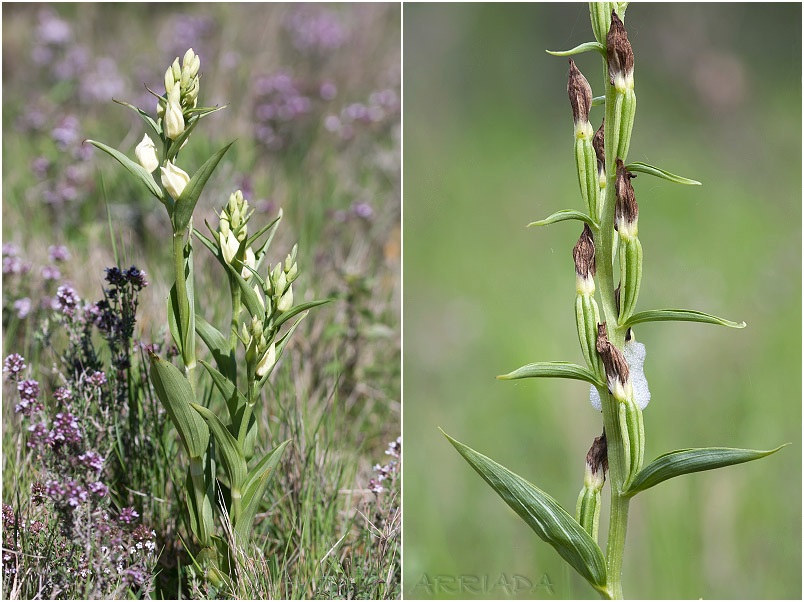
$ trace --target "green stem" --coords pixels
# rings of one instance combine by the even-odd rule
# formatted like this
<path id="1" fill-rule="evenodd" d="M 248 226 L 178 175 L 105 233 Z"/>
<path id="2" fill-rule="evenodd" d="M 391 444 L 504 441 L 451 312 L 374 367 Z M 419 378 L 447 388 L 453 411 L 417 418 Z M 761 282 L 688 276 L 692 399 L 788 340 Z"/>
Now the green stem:
<path id="1" fill-rule="evenodd" d="M 196 392 L 196 371 L 195 340 L 194 333 L 188 332 L 190 322 L 189 312 L 194 310 L 190 305 L 187 290 L 184 251 L 185 246 L 184 237 L 186 231 L 173 233 L 173 252 L 175 283 L 179 308 L 179 316 L 176 316 L 179 327 L 179 333 L 182 338 L 182 359 L 185 368 L 185 372 L 194 393 Z"/>
<path id="2" fill-rule="evenodd" d="M 230 341 L 230 346 L 232 354 L 236 354 L 237 340 L 238 340 L 237 333 L 239 326 L 239 318 L 241 310 L 241 293 L 240 286 L 234 280 L 233 275 L 229 275 L 230 284 L 232 311 Z"/>
<path id="3" fill-rule="evenodd" d="M 193 487 L 193 491 L 187 493 L 194 496 L 195 501 L 195 505 L 198 511 L 196 518 L 198 524 L 200 544 L 204 547 L 211 546 L 211 533 L 207 533 L 207 526 L 204 520 L 203 511 L 206 494 L 206 486 L 204 478 L 203 458 L 190 458 L 190 471 Z"/>
<path id="4" fill-rule="evenodd" d="M 606 189 L 599 229 L 595 234 L 596 260 L 598 283 L 609 339 L 613 345 L 620 349 L 624 346 L 625 329 L 618 327 L 618 309 L 615 301 L 612 256 L 616 196 L 615 189 L 616 176 L 614 134 L 612 126 L 615 122 L 614 111 L 615 88 L 609 83 L 606 62 L 604 58 L 604 84 L 606 89 L 605 144 Z M 620 494 L 625 478 L 623 444 L 618 423 L 617 401 L 612 398 L 606 387 L 598 388 L 600 394 L 607 437 L 611 499 L 609 530 L 606 554 L 608 596 L 614 599 L 622 599 L 622 569 L 630 499 Z"/>

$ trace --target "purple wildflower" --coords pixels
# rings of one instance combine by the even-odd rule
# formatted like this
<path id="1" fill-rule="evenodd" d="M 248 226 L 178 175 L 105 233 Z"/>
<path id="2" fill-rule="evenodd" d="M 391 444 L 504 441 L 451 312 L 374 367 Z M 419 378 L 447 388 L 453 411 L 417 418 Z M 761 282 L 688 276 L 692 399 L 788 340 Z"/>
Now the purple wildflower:
<path id="1" fill-rule="evenodd" d="M 4 257 L 9 256 L 9 257 L 13 256 L 17 256 L 19 253 L 19 248 L 15 244 L 11 243 L 4 243 L 2 246 L 2 254 Z"/>
<path id="2" fill-rule="evenodd" d="M 76 417 L 69 412 L 57 413 L 53 423 L 53 427 L 49 434 L 50 441 L 54 443 L 58 442 L 75 443 L 79 442 L 82 437 L 80 426 Z"/>
<path id="3" fill-rule="evenodd" d="M 59 261 L 68 261 L 71 257 L 70 253 L 66 246 L 60 245 L 56 246 L 48 246 L 48 254 L 50 261 L 58 262 Z"/>
<path id="4" fill-rule="evenodd" d="M 125 272 L 125 276 L 129 283 L 131 283 L 136 290 L 140 290 L 149 284 L 145 279 L 145 272 L 133 265 Z"/>
<path id="5" fill-rule="evenodd" d="M 9 373 L 9 378 L 16 380 L 21 371 L 25 369 L 26 365 L 22 356 L 14 352 L 5 358 L 3 367 L 3 371 Z"/>
<path id="6" fill-rule="evenodd" d="M 73 398 L 72 392 L 68 388 L 60 387 L 53 394 L 54 399 L 62 406 L 70 402 Z"/>
<path id="7" fill-rule="evenodd" d="M 14 310 L 16 310 L 18 319 L 23 319 L 27 317 L 31 310 L 32 306 L 32 302 L 29 297 L 25 297 L 14 301 L 13 306 Z"/>
<path id="8" fill-rule="evenodd" d="M 285 23 L 285 29 L 290 33 L 293 45 L 301 51 L 322 53 L 336 49 L 343 44 L 346 38 L 346 33 L 339 21 L 335 12 L 327 10 L 320 10 L 304 5 L 288 17 Z"/>
<path id="9" fill-rule="evenodd" d="M 23 380 L 16 385 L 21 398 L 30 400 L 38 397 L 40 393 L 39 383 L 34 380 Z"/>
<path id="10" fill-rule="evenodd" d="M 108 488 L 103 482 L 97 481 L 89 484 L 90 491 L 99 497 L 105 497 L 108 493 Z"/>
<path id="11" fill-rule="evenodd" d="M 66 115 L 51 131 L 51 137 L 60 149 L 63 150 L 75 145 L 80 139 L 79 121 L 74 115 Z"/>
<path id="12" fill-rule="evenodd" d="M 361 203 L 356 203 L 352 206 L 352 210 L 355 215 L 360 218 L 368 220 L 372 218 L 374 214 L 374 210 L 370 204 L 366 202 L 359 202 Z"/>
<path id="13" fill-rule="evenodd" d="M 48 445 L 52 442 L 50 434 L 44 421 L 28 426 L 29 438 L 27 446 L 31 448 L 34 448 L 40 445 Z"/>
<path id="14" fill-rule="evenodd" d="M 57 280 L 61 278 L 61 273 L 59 269 L 55 266 L 48 265 L 42 267 L 41 272 L 42 275 L 45 280 Z"/>
<path id="15" fill-rule="evenodd" d="M 92 386 L 97 388 L 107 383 L 107 379 L 105 373 L 100 371 L 95 371 L 92 375 L 87 378 L 87 382 Z"/>
<path id="16" fill-rule="evenodd" d="M 63 285 L 59 287 L 58 286 L 56 298 L 53 304 L 54 309 L 61 311 L 64 315 L 72 316 L 75 308 L 79 304 L 80 299 L 72 287 L 68 285 Z"/>
<path id="17" fill-rule="evenodd" d="M 335 98 L 337 94 L 337 88 L 335 84 L 328 81 L 321 84 L 319 88 L 319 94 L 322 99 L 327 101 L 331 100 Z"/>
<path id="18" fill-rule="evenodd" d="M 105 458 L 94 451 L 90 450 L 78 456 L 78 459 L 81 464 L 93 470 L 98 474 L 100 474 L 104 466 Z"/>
<path id="19" fill-rule="evenodd" d="M 45 157 L 36 157 L 30 162 L 30 166 L 31 170 L 37 178 L 42 180 L 46 178 L 48 174 L 48 169 L 50 168 L 51 164 L 50 160 Z"/>
<path id="20" fill-rule="evenodd" d="M 118 519 L 121 522 L 128 524 L 130 524 L 134 521 L 140 516 L 133 507 L 125 507 L 120 510 L 120 513 Z"/>

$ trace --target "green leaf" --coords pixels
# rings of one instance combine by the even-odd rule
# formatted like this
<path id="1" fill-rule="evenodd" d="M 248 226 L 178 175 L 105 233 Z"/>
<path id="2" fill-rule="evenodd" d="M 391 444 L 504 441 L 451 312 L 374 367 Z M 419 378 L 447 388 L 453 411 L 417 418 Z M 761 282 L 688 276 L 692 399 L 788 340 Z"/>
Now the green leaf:
<path id="1" fill-rule="evenodd" d="M 600 43 L 596 41 L 588 42 L 581 44 L 570 50 L 564 51 L 553 51 L 547 50 L 546 53 L 556 56 L 567 56 L 595 50 L 602 54 L 605 58 L 606 52 L 605 47 Z"/>
<path id="2" fill-rule="evenodd" d="M 602 592 L 606 592 L 606 567 L 602 552 L 597 544 L 575 520 L 550 496 L 524 479 L 488 458 L 455 440 L 441 431 L 447 439 L 472 467 L 495 491 L 536 533 L 541 539 L 548 543 L 597 590 Z"/>
<path id="3" fill-rule="evenodd" d="M 199 197 L 206 183 L 211 176 L 218 163 L 234 142 L 227 145 L 218 151 L 207 160 L 190 179 L 176 202 L 173 218 L 174 231 L 179 232 L 184 230 L 188 225 Z"/>
<path id="4" fill-rule="evenodd" d="M 693 310 L 673 309 L 662 309 L 660 310 L 650 310 L 636 313 L 629 318 L 624 326 L 630 327 L 636 324 L 644 322 L 667 321 L 677 321 L 696 322 L 713 324 L 725 326 L 733 328 L 745 328 L 746 322 L 735 322 L 720 318 L 713 315 Z"/>
<path id="5" fill-rule="evenodd" d="M 236 387 L 234 383 L 204 360 L 198 359 L 199 363 L 205 368 L 226 401 L 231 416 L 234 423 L 239 410 L 242 406 L 247 404 L 247 399 Z"/>
<path id="6" fill-rule="evenodd" d="M 676 175 L 656 167 L 640 162 L 635 162 L 625 166 L 627 170 L 633 172 L 639 172 L 655 176 L 676 183 L 688 185 L 701 185 L 701 182 Z"/>
<path id="7" fill-rule="evenodd" d="M 639 472 L 625 494 L 630 496 L 647 489 L 676 476 L 738 464 L 762 458 L 772 454 L 791 444 L 787 443 L 772 450 L 753 450 L 717 447 L 676 450 L 660 456 Z"/>
<path id="8" fill-rule="evenodd" d="M 152 175 L 143 167 L 112 147 L 90 139 L 84 140 L 115 158 L 127 171 L 144 184 L 153 195 L 167 206 L 169 211 L 171 210 L 167 200 L 161 189 L 157 184 Z"/>
<path id="9" fill-rule="evenodd" d="M 300 323 L 307 315 L 305 311 L 298 319 L 276 343 L 276 361 L 272 367 L 261 378 L 256 384 L 259 391 L 265 384 L 273 371 L 273 370 L 278 363 L 290 338 Z"/>
<path id="10" fill-rule="evenodd" d="M 316 300 L 295 306 L 294 306 L 279 316 L 276 320 L 275 327 L 278 328 L 285 322 L 291 318 L 299 314 L 312 308 L 326 304 L 334 300 L 333 298 L 328 298 L 330 299 Z"/>
<path id="11" fill-rule="evenodd" d="M 196 314 L 195 309 L 194 295 L 195 291 L 194 282 L 194 267 L 192 241 L 192 237 L 188 236 L 186 244 L 184 248 L 184 262 L 185 282 L 187 293 L 188 304 L 186 308 L 186 314 L 182 323 L 184 329 L 183 333 L 185 338 L 184 349 L 192 351 L 192 356 L 195 357 L 195 318 Z"/>
<path id="12" fill-rule="evenodd" d="M 212 107 L 198 107 L 191 109 L 187 110 L 186 113 L 192 115 L 199 115 L 199 117 L 207 116 L 208 115 L 224 109 L 230 105 L 226 105 L 220 106 L 217 105 Z"/>
<path id="13" fill-rule="evenodd" d="M 527 227 L 536 226 L 543 226 L 567 220 L 580 220 L 590 225 L 594 230 L 598 230 L 598 224 L 589 216 L 581 212 L 574 210 L 561 210 L 542 220 L 529 223 Z"/>
<path id="14" fill-rule="evenodd" d="M 229 264 L 224 264 L 241 289 L 241 300 L 251 316 L 256 316 L 261 320 L 265 320 L 265 307 L 260 303 L 260 299 L 257 294 L 241 275 L 238 270 Z"/>
<path id="15" fill-rule="evenodd" d="M 175 282 L 171 288 L 169 296 L 167 300 L 168 304 L 167 313 L 169 329 L 174 343 L 179 350 L 179 354 L 183 357 L 183 344 L 178 324 L 179 308 Z"/>
<path id="16" fill-rule="evenodd" d="M 246 245 L 251 246 L 266 232 L 270 229 L 272 229 L 269 236 L 257 250 L 259 252 L 267 249 L 271 242 L 282 218 L 282 214 L 281 210 L 279 216 L 269 223 L 247 239 Z"/>
<path id="17" fill-rule="evenodd" d="M 221 373 L 232 383 L 236 383 L 236 363 L 231 350 L 228 340 L 215 328 L 211 325 L 200 315 L 196 315 L 195 324 L 196 331 L 207 346 L 212 354 Z"/>
<path id="18" fill-rule="evenodd" d="M 597 386 L 605 386 L 605 384 L 597 379 L 594 374 L 587 369 L 579 365 L 567 362 L 539 362 L 526 365 L 508 374 L 497 376 L 499 380 L 512 380 L 516 379 L 537 377 L 558 378 L 565 378 L 585 381 Z"/>
<path id="19" fill-rule="evenodd" d="M 149 352 L 151 364 L 151 379 L 158 397 L 167 411 L 173 423 L 180 435 L 186 450 L 191 458 L 202 458 L 207 450 L 209 439 L 209 430 L 206 424 L 190 405 L 196 401 L 189 381 L 174 365 Z"/>
<path id="20" fill-rule="evenodd" d="M 143 120 L 149 125 L 156 135 L 161 138 L 162 134 L 162 129 L 156 121 L 146 112 L 131 104 L 126 102 L 113 99 L 113 101 L 123 106 L 125 106 L 131 109 L 140 115 Z"/>
<path id="21" fill-rule="evenodd" d="M 243 497 L 243 509 L 235 527 L 235 531 L 243 543 L 248 541 L 256 513 L 260 505 L 270 479 L 275 472 L 282 455 L 289 441 L 285 441 L 267 454 L 249 474 Z"/>
<path id="22" fill-rule="evenodd" d="M 596 96 L 598 97 L 593 97 L 592 102 L 592 106 L 596 106 L 605 105 L 605 96 Z"/>
<path id="23" fill-rule="evenodd" d="M 212 254 L 215 255 L 218 260 L 223 263 L 223 260 L 220 254 L 219 248 L 217 244 L 207 237 L 197 229 L 193 227 L 193 232 L 199 240 L 201 240 L 202 244 L 209 249 Z M 207 224 L 208 228 L 209 226 L 208 222 Z"/>
<path id="24" fill-rule="evenodd" d="M 214 413 L 205 407 L 192 403 L 193 408 L 206 422 L 214 438 L 224 464 L 231 487 L 239 490 L 246 482 L 248 472 L 244 456 L 239 444 L 226 427 Z"/>

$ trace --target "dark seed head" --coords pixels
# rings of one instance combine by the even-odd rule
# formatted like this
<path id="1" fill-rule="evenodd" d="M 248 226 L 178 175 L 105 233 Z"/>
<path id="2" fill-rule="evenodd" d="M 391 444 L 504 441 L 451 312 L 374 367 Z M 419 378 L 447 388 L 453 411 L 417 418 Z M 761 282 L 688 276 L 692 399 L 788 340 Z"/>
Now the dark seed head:
<path id="1" fill-rule="evenodd" d="M 605 119 L 593 137 L 592 144 L 595 151 L 598 164 L 598 170 L 601 172 L 605 165 L 604 131 Z"/>
<path id="2" fill-rule="evenodd" d="M 611 20 L 611 26 L 607 35 L 606 43 L 607 47 L 607 57 L 609 76 L 612 81 L 617 74 L 622 73 L 629 73 L 633 71 L 634 65 L 634 55 L 623 24 L 617 15 L 615 11 L 612 11 Z"/>
<path id="3" fill-rule="evenodd" d="M 569 61 L 570 67 L 567 90 L 572 108 L 574 122 L 577 124 L 579 121 L 588 122 L 590 109 L 592 105 L 592 90 L 587 80 L 575 65 L 574 61 L 570 57 Z"/>
<path id="4" fill-rule="evenodd" d="M 625 385 L 630 376 L 628 365 L 626 360 L 621 351 L 608 341 L 607 336 L 606 322 L 598 324 L 598 335 L 596 345 L 596 349 L 603 362 L 607 377 L 610 381 L 616 378 L 621 384 Z"/>
<path id="5" fill-rule="evenodd" d="M 602 435 L 594 439 L 593 443 L 586 456 L 586 463 L 590 468 L 593 475 L 601 475 L 605 481 L 605 474 L 608 470 L 607 441 L 604 427 Z"/>
<path id="6" fill-rule="evenodd" d="M 586 278 L 594 276 L 596 272 L 595 257 L 595 250 L 593 236 L 588 224 L 585 224 L 582 232 L 576 244 L 573 249 L 573 258 L 575 263 L 576 275 Z"/>
<path id="7" fill-rule="evenodd" d="M 622 160 L 619 158 L 616 159 L 616 176 L 615 189 L 616 195 L 615 218 L 618 221 L 623 221 L 628 224 L 632 224 L 637 221 L 638 215 L 638 208 L 633 187 L 631 183 L 631 178 L 637 177 L 626 169 Z"/>

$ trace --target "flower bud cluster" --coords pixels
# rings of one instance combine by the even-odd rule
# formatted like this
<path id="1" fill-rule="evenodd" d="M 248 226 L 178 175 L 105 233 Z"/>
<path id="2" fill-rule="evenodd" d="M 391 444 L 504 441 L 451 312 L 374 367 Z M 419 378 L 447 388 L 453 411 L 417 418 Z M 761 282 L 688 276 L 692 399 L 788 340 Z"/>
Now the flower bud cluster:
<path id="1" fill-rule="evenodd" d="M 160 99 L 157 106 L 157 115 L 163 120 L 165 134 L 168 139 L 174 140 L 184 132 L 189 112 L 197 106 L 197 102 L 200 83 L 200 59 L 190 47 L 185 54 L 180 65 L 178 56 L 166 71 L 164 79 L 166 99 Z"/>
<path id="2" fill-rule="evenodd" d="M 237 255 L 242 242 L 248 237 L 248 222 L 254 210 L 249 211 L 249 202 L 244 198 L 241 189 L 231 194 L 228 202 L 219 215 L 218 241 L 224 260 L 230 264 L 236 259 L 240 260 L 243 265 L 241 275 L 245 281 L 253 277 L 250 269 L 256 269 L 256 258 L 253 249 L 249 246 L 243 252 L 242 258 Z"/>

